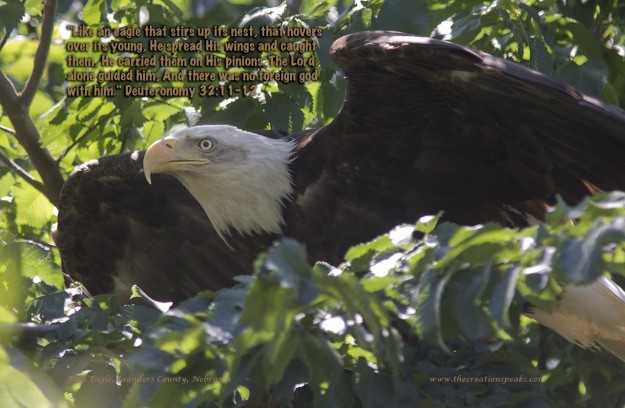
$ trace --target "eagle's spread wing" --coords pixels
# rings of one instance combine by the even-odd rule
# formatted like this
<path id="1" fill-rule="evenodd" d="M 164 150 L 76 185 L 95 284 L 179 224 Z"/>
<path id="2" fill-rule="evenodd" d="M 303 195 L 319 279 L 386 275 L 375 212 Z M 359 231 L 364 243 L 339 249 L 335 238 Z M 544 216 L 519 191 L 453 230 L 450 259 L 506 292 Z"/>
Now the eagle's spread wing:
<path id="1" fill-rule="evenodd" d="M 332 58 L 348 78 L 347 99 L 334 122 L 319 131 L 308 143 L 308 148 L 338 174 L 357 179 L 360 174 L 384 179 L 371 186 L 390 200 L 398 194 L 415 196 L 409 200 L 425 213 L 446 209 L 450 218 L 463 223 L 480 222 L 490 219 L 501 220 L 492 210 L 501 211 L 501 204 L 519 208 L 534 215 L 541 216 L 529 200 L 553 200 L 556 192 L 572 203 L 597 189 L 625 189 L 625 112 L 601 101 L 581 94 L 570 86 L 524 67 L 451 43 L 390 32 L 363 32 L 340 38 L 332 47 Z M 397 185 L 387 182 L 392 176 L 403 182 Z M 361 179 L 356 184 L 367 185 Z"/>

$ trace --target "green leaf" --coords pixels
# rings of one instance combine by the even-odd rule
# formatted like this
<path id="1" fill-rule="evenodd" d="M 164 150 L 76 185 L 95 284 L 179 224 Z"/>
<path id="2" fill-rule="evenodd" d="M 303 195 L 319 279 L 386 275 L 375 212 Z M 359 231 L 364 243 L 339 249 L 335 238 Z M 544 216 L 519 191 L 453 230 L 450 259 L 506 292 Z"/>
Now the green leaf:
<path id="1" fill-rule="evenodd" d="M 265 274 L 278 277 L 280 286 L 295 291 L 296 295 L 295 305 L 298 306 L 304 305 L 314 300 L 318 293 L 318 289 L 311 283 L 312 275 L 311 268 L 308 263 L 307 254 L 304 247 L 295 240 L 286 238 L 280 241 L 273 247 L 269 251 L 264 259 L 261 266 L 261 271 Z"/>
<path id="2" fill-rule="evenodd" d="M 588 56 L 589 59 L 599 61 L 603 60 L 603 51 L 604 45 L 601 40 L 592 33 L 589 28 L 578 22 L 571 19 L 561 19 L 560 23 L 564 25 L 564 28 L 568 30 L 573 35 L 575 40 L 580 47 L 583 53 Z"/>
<path id="3" fill-rule="evenodd" d="M 326 382 L 333 383 L 342 371 L 343 366 L 341 357 L 338 353 L 321 334 L 303 333 L 301 337 L 301 347 L 299 353 L 300 358 L 302 359 L 309 370 L 312 383 L 318 386 Z"/>
<path id="4" fill-rule="evenodd" d="M 418 220 L 415 228 L 416 230 L 425 234 L 429 234 L 435 229 L 439 222 L 442 215 L 442 213 L 437 214 L 439 215 L 433 216 L 423 216 Z"/>
<path id="5" fill-rule="evenodd" d="M 292 325 L 293 311 L 289 310 L 289 307 L 292 303 L 294 295 L 291 291 L 279 287 L 266 285 L 261 283 L 257 280 L 253 285 L 246 299 L 245 304 L 240 321 L 255 329 L 244 336 L 241 336 L 238 341 L 242 341 L 241 347 L 248 348 L 257 343 L 273 337 L 275 332 L 284 329 L 290 329 Z"/>
<path id="6" fill-rule="evenodd" d="M 325 393 L 322 397 L 322 401 L 325 401 L 325 406 L 332 407 L 351 407 L 355 405 L 356 401 L 356 397 L 353 390 L 352 391 L 351 378 L 347 372 L 341 371 L 335 379 L 330 385 Z"/>
<path id="7" fill-rule="evenodd" d="M 354 374 L 355 380 L 354 388 L 361 404 L 363 408 L 372 408 L 376 407 L 389 406 L 389 402 L 395 401 L 394 389 L 391 378 L 383 373 L 376 373 L 367 363 L 364 359 L 359 359 L 356 365 Z"/>
<path id="8" fill-rule="evenodd" d="M 530 59 L 529 66 L 534 69 L 548 75 L 553 75 L 553 65 L 554 63 L 552 55 L 549 52 L 543 40 L 535 36 L 531 36 L 529 40 L 530 54 Z"/>
<path id="9" fill-rule="evenodd" d="M 0 348 L 0 400 L 3 406 L 8 408 L 31 407 L 59 407 L 64 405 L 62 394 L 55 385 L 42 371 L 38 370 L 20 353 L 15 349 Z"/>
<path id="10" fill-rule="evenodd" d="M 449 289 L 450 293 L 446 293 L 446 298 L 454 301 L 453 315 L 459 328 L 464 336 L 471 340 L 476 340 L 481 339 L 492 333 L 491 325 L 484 312 L 483 305 L 483 294 L 487 287 L 493 266 L 490 260 L 485 263 L 481 269 L 460 272 L 458 278 L 453 280 Z"/>
<path id="11" fill-rule="evenodd" d="M 522 268 L 518 265 L 512 264 L 502 273 L 497 274 L 497 279 L 494 283 L 490 296 L 489 303 L 489 309 L 492 317 L 494 317 L 498 323 L 500 327 L 507 328 L 511 326 L 508 314 L 508 310 L 514 296 L 516 283 Z"/>
<path id="12" fill-rule="evenodd" d="M 612 83 L 607 82 L 604 87 L 599 94 L 599 98 L 615 106 L 619 106 L 619 96 L 617 91 Z"/>
<path id="13" fill-rule="evenodd" d="M 480 27 L 481 21 L 481 15 L 470 12 L 466 12 L 458 15 L 454 17 L 451 30 L 451 38 L 456 38 L 467 34 L 472 32 L 476 30 Z"/>
<path id="14" fill-rule="evenodd" d="M 376 342 L 381 341 L 382 332 L 384 327 L 388 326 L 389 322 L 389 318 L 385 310 L 376 297 L 366 292 L 358 279 L 350 273 L 344 273 L 338 276 L 331 276 L 321 277 L 318 281 L 319 286 L 324 289 L 327 295 L 344 304 L 346 311 L 351 315 L 361 315 L 364 321 L 374 338 Z"/>
<path id="15" fill-rule="evenodd" d="M 288 332 L 284 337 L 284 341 L 278 342 L 272 342 L 268 345 L 264 368 L 269 384 L 276 384 L 282 379 L 287 368 L 300 348 L 301 344 L 300 338 Z"/>
<path id="16" fill-rule="evenodd" d="M 127 362 L 136 368 L 136 369 L 141 368 L 147 371 L 166 369 L 171 364 L 174 362 L 174 356 L 166 351 L 152 347 L 144 347 L 129 356 Z"/>
<path id="17" fill-rule="evenodd" d="M 27 241 L 20 242 L 22 254 L 23 270 L 23 275 L 29 278 L 37 278 L 49 285 L 53 286 L 59 291 L 64 288 L 64 278 L 58 266 L 54 262 L 52 258 L 51 250 L 36 242 Z"/>
<path id="18" fill-rule="evenodd" d="M 257 108 L 256 103 L 252 98 L 239 98 L 228 104 L 226 108 L 218 111 L 211 112 L 203 116 L 202 122 L 220 123 L 229 124 L 242 128 L 246 128 L 248 123 L 252 118 Z"/>
<path id="19" fill-rule="evenodd" d="M 447 351 L 448 349 L 442 336 L 441 315 L 441 299 L 447 283 L 451 276 L 451 272 L 441 276 L 434 270 L 430 269 L 422 275 L 417 292 L 418 296 L 416 317 L 418 321 L 417 329 L 420 335 L 427 341 Z"/>
<path id="20" fill-rule="evenodd" d="M 607 82 L 609 73 L 608 67 L 601 61 L 590 60 L 581 65 L 573 63 L 565 64 L 558 72 L 558 78 L 563 81 L 573 86 L 584 93 L 593 96 L 598 96 L 603 90 Z"/>
<path id="21" fill-rule="evenodd" d="M 370 262 L 377 253 L 393 248 L 394 246 L 390 238 L 386 235 L 382 235 L 369 242 L 354 246 L 348 250 L 345 256 L 345 259 L 351 262 L 351 266 L 355 271 L 368 270 Z"/>
<path id="22" fill-rule="evenodd" d="M 99 25 L 101 22 L 106 21 L 105 17 L 107 12 L 106 2 L 103 0 L 88 0 L 82 11 L 83 20 L 87 24 L 91 26 Z"/>
<path id="23" fill-rule="evenodd" d="M 40 316 L 45 322 L 65 316 L 65 302 L 69 295 L 65 292 L 57 292 L 44 295 L 33 300 L 30 309 L 30 313 Z"/>
<path id="24" fill-rule="evenodd" d="M 13 189 L 13 194 L 18 210 L 16 220 L 16 224 L 37 227 L 47 224 L 51 219 L 53 214 L 54 206 L 46 199 L 44 195 L 29 185 L 22 183 L 19 188 Z"/>
<path id="25" fill-rule="evenodd" d="M 25 10 L 29 15 L 34 16 L 40 16 L 42 13 L 43 6 L 43 2 L 36 0 L 26 0 L 24 3 Z"/>
<path id="26" fill-rule="evenodd" d="M 292 132 L 303 128 L 304 120 L 304 115 L 300 107 L 301 105 L 291 97 L 282 93 L 273 93 L 266 103 L 263 107 L 263 111 L 270 122 L 270 127 L 273 129 L 277 129 Z"/>
<path id="27" fill-rule="evenodd" d="M 539 262 L 525 268 L 523 272 L 527 285 L 535 292 L 541 292 L 546 288 L 549 281 L 549 276 L 554 268 L 553 262 L 556 251 L 556 248 L 552 247 L 541 248 L 542 255 Z"/>
<path id="28" fill-rule="evenodd" d="M 4 305 L 0 305 L 0 324 L 5 324 L 14 323 L 17 321 L 17 317 L 13 311 L 9 309 Z"/>
<path id="29" fill-rule="evenodd" d="M 427 2 L 422 0 L 399 0 L 395 1 L 385 1 L 380 8 L 379 12 L 375 20 L 375 29 L 390 30 L 426 35 L 431 31 L 431 22 L 430 15 L 427 10 Z"/>
<path id="30" fill-rule="evenodd" d="M 23 265 L 22 260 L 21 245 L 15 241 L 15 236 L 11 232 L 0 229 L 0 267 L 0 278 L 2 282 L 0 286 L 0 301 L 3 307 L 7 309 L 19 312 L 23 310 L 23 306 L 25 294 L 23 290 L 22 276 L 21 276 Z"/>
<path id="31" fill-rule="evenodd" d="M 5 1 L 0 6 L 0 23 L 2 26 L 4 33 L 9 32 L 16 28 L 25 13 L 25 7 L 23 2 L 19 1 Z"/>
<path id="32" fill-rule="evenodd" d="M 625 217 L 619 217 L 611 221 L 606 222 L 600 219 L 596 223 L 587 233 L 585 236 L 579 239 L 571 238 L 563 243 L 558 259 L 559 272 L 569 281 L 579 284 L 586 284 L 591 282 L 598 278 L 603 272 L 604 263 L 603 256 L 607 244 L 622 242 L 625 238 Z"/>

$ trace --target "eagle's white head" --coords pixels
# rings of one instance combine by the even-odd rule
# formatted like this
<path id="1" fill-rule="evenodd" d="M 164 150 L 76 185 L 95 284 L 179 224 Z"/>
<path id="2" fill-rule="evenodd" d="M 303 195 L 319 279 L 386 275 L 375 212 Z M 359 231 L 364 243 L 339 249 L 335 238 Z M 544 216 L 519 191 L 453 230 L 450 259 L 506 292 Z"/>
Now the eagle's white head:
<path id="1" fill-rule="evenodd" d="M 267 232 L 279 233 L 283 224 L 282 203 L 293 191 L 289 169 L 294 144 L 288 141 L 269 138 L 225 125 L 207 125 L 185 128 L 173 132 L 152 144 L 146 152 L 143 166 L 146 179 L 151 184 L 151 173 L 168 173 L 176 177 L 200 203 L 219 235 L 225 240 L 231 228 L 243 234 Z"/>

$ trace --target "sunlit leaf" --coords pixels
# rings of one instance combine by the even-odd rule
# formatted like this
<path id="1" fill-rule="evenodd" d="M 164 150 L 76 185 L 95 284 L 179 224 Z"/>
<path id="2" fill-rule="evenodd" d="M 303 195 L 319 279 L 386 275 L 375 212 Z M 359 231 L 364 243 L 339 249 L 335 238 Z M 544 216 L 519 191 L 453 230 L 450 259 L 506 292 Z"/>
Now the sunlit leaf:
<path id="1" fill-rule="evenodd" d="M 18 210 L 16 221 L 18 225 L 39 226 L 44 225 L 51 220 L 53 214 L 54 206 L 50 203 L 46 197 L 29 185 L 23 183 L 20 188 L 13 189 L 13 194 Z"/>

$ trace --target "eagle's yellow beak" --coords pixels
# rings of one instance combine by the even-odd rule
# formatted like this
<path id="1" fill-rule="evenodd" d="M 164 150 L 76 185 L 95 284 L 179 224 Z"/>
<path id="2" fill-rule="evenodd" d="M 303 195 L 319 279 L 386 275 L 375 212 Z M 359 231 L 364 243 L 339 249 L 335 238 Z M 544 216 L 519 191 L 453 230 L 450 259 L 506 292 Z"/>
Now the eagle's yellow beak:
<path id="1" fill-rule="evenodd" d="M 149 184 L 151 184 L 151 174 L 154 173 L 165 172 L 169 166 L 165 165 L 175 160 L 175 155 L 173 149 L 174 143 L 174 139 L 162 139 L 153 143 L 147 150 L 144 157 L 143 164 L 144 174 Z"/>

